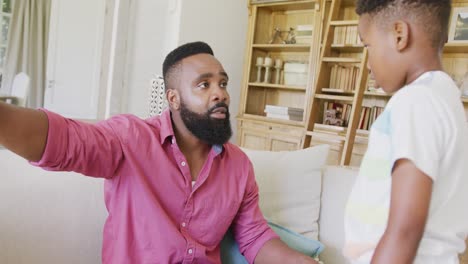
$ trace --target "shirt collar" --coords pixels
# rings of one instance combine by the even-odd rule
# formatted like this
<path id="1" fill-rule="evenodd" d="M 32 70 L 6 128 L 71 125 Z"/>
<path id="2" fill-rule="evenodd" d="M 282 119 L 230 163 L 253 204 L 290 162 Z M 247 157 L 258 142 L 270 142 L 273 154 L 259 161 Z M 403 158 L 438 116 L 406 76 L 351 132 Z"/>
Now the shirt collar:
<path id="1" fill-rule="evenodd" d="M 175 143 L 175 139 L 174 132 L 172 124 L 171 111 L 170 113 L 169 107 L 162 112 L 160 116 L 161 124 L 160 139 L 160 143 L 163 144 L 170 137 L 172 143 Z M 215 155 L 218 155 L 222 153 L 224 149 L 223 145 L 214 145 L 213 144 L 212 149 L 215 153 Z"/>

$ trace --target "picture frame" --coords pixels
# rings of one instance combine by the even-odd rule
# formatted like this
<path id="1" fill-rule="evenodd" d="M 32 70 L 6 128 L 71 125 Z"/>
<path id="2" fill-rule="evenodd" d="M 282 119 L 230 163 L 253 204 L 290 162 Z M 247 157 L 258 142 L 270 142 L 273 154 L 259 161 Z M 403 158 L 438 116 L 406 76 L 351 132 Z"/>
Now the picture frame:
<path id="1" fill-rule="evenodd" d="M 450 43 L 468 43 L 468 7 L 456 7 L 453 8 L 451 17 L 450 21 L 448 41 Z"/>

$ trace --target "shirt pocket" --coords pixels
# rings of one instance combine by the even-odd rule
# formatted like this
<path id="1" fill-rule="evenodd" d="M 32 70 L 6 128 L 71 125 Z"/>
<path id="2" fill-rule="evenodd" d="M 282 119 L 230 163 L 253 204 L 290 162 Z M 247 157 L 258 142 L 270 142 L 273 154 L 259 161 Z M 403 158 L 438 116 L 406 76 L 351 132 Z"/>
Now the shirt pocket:
<path id="1" fill-rule="evenodd" d="M 235 217 L 237 213 L 240 206 L 240 201 L 234 199 L 228 200 L 218 199 L 214 198 L 203 202 L 200 214 L 200 219 L 197 219 L 199 223 L 199 228 L 195 227 L 198 231 L 198 236 L 203 243 L 207 246 L 211 246 L 216 247 L 220 242 L 229 228 Z"/>

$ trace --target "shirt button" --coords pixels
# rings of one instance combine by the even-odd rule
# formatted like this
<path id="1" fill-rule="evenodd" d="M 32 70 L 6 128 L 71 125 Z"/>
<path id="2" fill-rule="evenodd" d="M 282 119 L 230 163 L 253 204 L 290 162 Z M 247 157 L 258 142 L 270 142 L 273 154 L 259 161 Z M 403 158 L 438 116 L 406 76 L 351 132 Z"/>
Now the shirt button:
<path id="1" fill-rule="evenodd" d="M 180 225 L 182 225 L 182 227 L 186 227 L 186 223 L 184 222 Z"/>
<path id="2" fill-rule="evenodd" d="M 181 163 L 182 166 L 185 166 L 186 164 L 185 160 L 184 162 L 183 160 Z"/>
<path id="3" fill-rule="evenodd" d="M 190 248 L 188 251 L 188 254 L 192 254 L 193 252 L 192 248 L 191 250 Z"/>

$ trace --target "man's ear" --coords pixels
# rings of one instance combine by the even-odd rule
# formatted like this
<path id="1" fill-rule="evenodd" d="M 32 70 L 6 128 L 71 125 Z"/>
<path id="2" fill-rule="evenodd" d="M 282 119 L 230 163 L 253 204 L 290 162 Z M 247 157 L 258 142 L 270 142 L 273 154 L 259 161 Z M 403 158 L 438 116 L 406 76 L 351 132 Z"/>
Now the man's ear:
<path id="1" fill-rule="evenodd" d="M 393 25 L 392 31 L 393 35 L 394 42 L 397 50 L 402 51 L 408 47 L 410 40 L 410 28 L 408 23 L 404 21 L 400 20 L 397 20 Z"/>
<path id="2" fill-rule="evenodd" d="M 178 110 L 179 110 L 180 106 L 180 96 L 179 92 L 175 89 L 168 89 L 166 92 L 166 98 L 171 109 Z"/>

